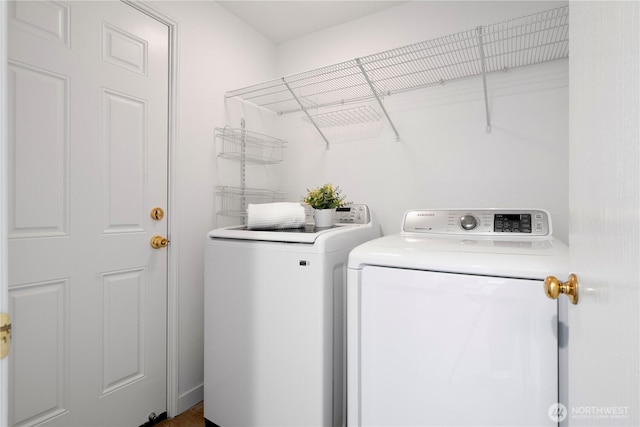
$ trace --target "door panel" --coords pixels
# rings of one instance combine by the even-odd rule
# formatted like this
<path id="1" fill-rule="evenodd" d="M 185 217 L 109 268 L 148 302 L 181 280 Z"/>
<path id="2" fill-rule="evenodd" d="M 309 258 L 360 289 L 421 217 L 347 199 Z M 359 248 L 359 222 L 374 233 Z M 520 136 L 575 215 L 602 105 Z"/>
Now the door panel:
<path id="1" fill-rule="evenodd" d="M 68 234 L 69 215 L 68 202 L 69 198 L 68 175 L 69 137 L 68 131 L 69 115 L 68 105 L 69 99 L 69 79 L 65 76 L 56 74 L 45 70 L 14 62 L 8 64 L 9 114 L 9 122 L 14 125 L 10 127 L 9 150 L 11 183 L 9 197 L 10 215 L 9 238 L 26 237 L 47 237 L 62 236 Z M 32 124 L 34 116 L 39 118 L 37 127 Z"/>
<path id="2" fill-rule="evenodd" d="M 159 415 L 166 409 L 166 317 L 167 249 L 153 250 L 148 242 L 154 234 L 167 235 L 167 218 L 155 222 L 148 213 L 157 206 L 167 209 L 168 27 L 123 3 L 110 1 L 58 3 L 53 2 L 11 2 L 8 6 L 9 34 L 9 206 L 9 282 L 10 310 L 14 319 L 14 344 L 10 359 L 9 425 L 32 425 L 42 422 L 52 426 L 141 425 L 152 411 Z"/>
<path id="3" fill-rule="evenodd" d="M 124 233 L 142 231 L 145 217 L 143 213 L 145 206 L 144 182 L 145 172 L 145 153 L 147 110 L 145 102 L 125 95 L 105 90 L 102 95 L 103 101 L 103 132 L 102 139 L 104 147 L 105 167 L 103 180 L 104 184 L 104 233 Z"/>
<path id="4" fill-rule="evenodd" d="M 26 421 L 28 425 L 38 420 L 53 417 L 64 413 L 69 406 L 68 383 L 68 356 L 69 331 L 68 302 L 69 280 L 60 279 L 11 287 L 9 304 L 14 314 L 12 318 L 14 339 L 11 351 L 12 367 L 9 384 L 11 399 L 14 403 L 11 415 L 14 420 Z M 15 374 L 29 372 L 29 381 L 23 381 L 20 375 Z"/>
<path id="5" fill-rule="evenodd" d="M 144 297 L 146 293 L 146 271 L 142 269 L 103 273 L 103 289 L 104 293 L 103 310 L 103 340 L 102 344 L 103 372 L 102 394 L 106 394 L 128 385 L 144 377 L 146 370 L 145 361 L 146 344 L 145 329 L 145 311 Z"/>
<path id="6" fill-rule="evenodd" d="M 24 32 L 28 32 L 42 39 L 58 45 L 69 47 L 70 39 L 70 6 L 60 2 L 50 1 L 44 2 L 17 2 L 9 6 L 9 12 L 10 24 Z"/>

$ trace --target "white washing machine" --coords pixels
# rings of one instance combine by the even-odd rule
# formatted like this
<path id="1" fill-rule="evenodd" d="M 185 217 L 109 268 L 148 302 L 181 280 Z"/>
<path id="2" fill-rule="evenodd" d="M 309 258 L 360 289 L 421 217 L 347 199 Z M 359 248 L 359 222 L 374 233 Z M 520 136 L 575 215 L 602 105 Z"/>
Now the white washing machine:
<path id="1" fill-rule="evenodd" d="M 274 231 L 249 230 L 245 227 L 231 227 L 214 230 L 208 234 L 205 251 L 205 361 L 204 412 L 207 425 L 224 427 L 283 426 L 343 426 L 345 417 L 345 328 L 346 266 L 349 252 L 358 245 L 380 236 L 379 228 L 366 205 L 356 204 L 336 210 L 336 226 L 319 230 L 309 223 L 305 228 Z"/>
<path id="2" fill-rule="evenodd" d="M 553 237 L 549 214 L 541 210 L 478 210 L 456 209 L 451 210 L 413 210 L 405 213 L 401 233 L 373 240 L 354 249 L 349 256 L 347 311 L 348 337 L 347 344 L 348 426 L 557 426 L 557 414 L 552 413 L 558 401 L 558 302 L 545 297 L 543 282 L 547 275 L 568 274 L 568 247 Z"/>

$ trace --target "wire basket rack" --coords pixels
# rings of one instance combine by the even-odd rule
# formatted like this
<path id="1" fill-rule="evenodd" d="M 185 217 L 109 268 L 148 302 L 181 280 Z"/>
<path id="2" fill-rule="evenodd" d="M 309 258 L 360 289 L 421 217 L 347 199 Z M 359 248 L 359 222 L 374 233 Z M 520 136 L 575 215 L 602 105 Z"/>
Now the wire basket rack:
<path id="1" fill-rule="evenodd" d="M 215 128 L 215 138 L 220 142 L 219 157 L 235 160 L 243 161 L 260 164 L 274 164 L 282 162 L 284 150 L 286 148 L 287 142 L 283 140 L 252 131 L 225 126 L 224 128 Z"/>
<path id="2" fill-rule="evenodd" d="M 307 116 L 303 116 L 302 120 L 309 123 L 316 122 L 317 126 L 323 128 L 362 124 L 381 121 L 382 114 L 379 108 L 376 108 L 375 104 L 367 103 L 368 104 L 358 105 L 351 107 L 315 114 L 311 114 Z"/>
<path id="3" fill-rule="evenodd" d="M 278 202 L 286 201 L 286 194 L 282 192 L 259 188 L 246 188 L 227 186 L 216 186 L 215 190 L 219 200 L 217 213 L 222 215 L 242 217 L 247 217 L 247 204 L 256 204 Z"/>

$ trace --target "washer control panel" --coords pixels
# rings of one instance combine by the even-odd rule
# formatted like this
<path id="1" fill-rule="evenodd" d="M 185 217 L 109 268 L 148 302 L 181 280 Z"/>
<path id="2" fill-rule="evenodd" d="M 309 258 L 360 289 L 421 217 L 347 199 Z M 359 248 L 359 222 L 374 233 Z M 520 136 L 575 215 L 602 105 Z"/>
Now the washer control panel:
<path id="1" fill-rule="evenodd" d="M 337 208 L 334 216 L 336 223 L 366 224 L 370 221 L 369 210 L 368 206 L 364 204 L 351 204 L 344 207 Z"/>
<path id="2" fill-rule="evenodd" d="M 436 209 L 434 210 L 410 210 L 405 213 L 402 226 L 402 232 L 441 234 L 466 234 L 494 236 L 498 235 L 541 236 L 550 236 L 552 231 L 550 217 L 547 211 L 531 209 Z"/>
<path id="3" fill-rule="evenodd" d="M 337 208 L 334 214 L 334 220 L 336 224 L 352 224 L 367 225 L 371 220 L 371 214 L 368 205 L 364 204 L 353 204 L 353 203 L 343 207 Z M 309 224 L 313 224 L 313 209 L 307 205 L 305 205 L 306 215 L 306 222 Z"/>

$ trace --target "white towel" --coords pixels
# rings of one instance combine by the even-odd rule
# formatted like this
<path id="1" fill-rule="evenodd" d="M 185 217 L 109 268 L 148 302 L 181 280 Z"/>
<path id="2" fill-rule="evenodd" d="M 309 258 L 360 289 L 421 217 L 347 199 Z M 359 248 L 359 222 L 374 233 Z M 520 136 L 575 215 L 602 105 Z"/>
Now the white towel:
<path id="1" fill-rule="evenodd" d="M 283 229 L 304 227 L 306 218 L 304 207 L 300 203 L 278 202 L 277 203 L 249 204 L 247 210 L 248 216 L 247 229 L 262 229 L 266 230 L 273 229 Z"/>

